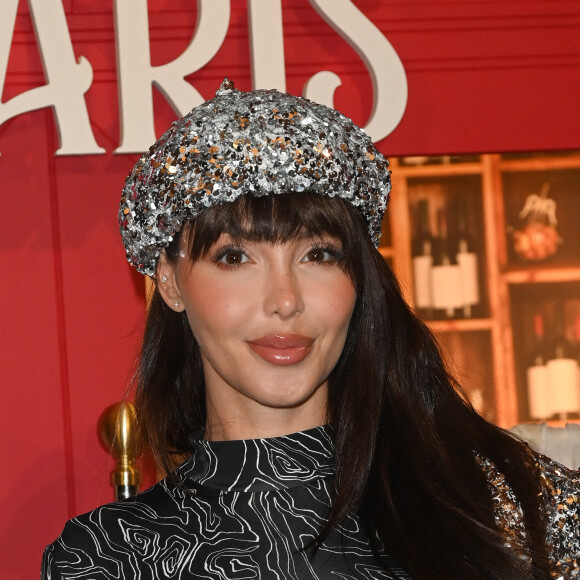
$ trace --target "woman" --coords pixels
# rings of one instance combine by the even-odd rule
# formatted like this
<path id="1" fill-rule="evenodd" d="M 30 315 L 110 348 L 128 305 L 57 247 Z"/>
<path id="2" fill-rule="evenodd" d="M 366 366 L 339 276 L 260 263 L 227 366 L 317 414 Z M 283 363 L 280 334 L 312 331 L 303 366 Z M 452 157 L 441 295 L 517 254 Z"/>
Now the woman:
<path id="1" fill-rule="evenodd" d="M 136 400 L 140 424 L 168 477 L 136 498 L 102 507 L 68 522 L 60 538 L 46 549 L 43 567 L 45 578 L 366 578 L 470 578 L 523 579 L 579 576 L 580 534 L 577 475 L 535 453 L 510 435 L 482 419 L 463 398 L 445 369 L 433 337 L 403 301 L 397 282 L 376 249 L 390 189 L 388 164 L 361 129 L 332 109 L 275 91 L 239 92 L 226 80 L 214 98 L 176 122 L 137 164 L 125 184 L 119 217 L 128 259 L 140 272 L 156 277 L 136 381 Z M 177 457 L 190 456 L 177 468 Z"/>

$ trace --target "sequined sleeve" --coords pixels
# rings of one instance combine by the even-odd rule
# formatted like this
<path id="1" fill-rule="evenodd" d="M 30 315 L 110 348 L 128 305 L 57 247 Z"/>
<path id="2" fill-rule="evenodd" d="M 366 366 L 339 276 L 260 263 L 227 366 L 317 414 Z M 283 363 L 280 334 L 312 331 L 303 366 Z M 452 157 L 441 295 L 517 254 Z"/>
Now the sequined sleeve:
<path id="1" fill-rule="evenodd" d="M 540 472 L 543 501 L 542 506 L 545 510 L 547 523 L 546 538 L 550 551 L 550 558 L 552 562 L 552 576 L 559 580 L 580 579 L 580 472 L 571 470 L 542 455 L 538 455 L 536 466 Z M 482 468 L 492 491 L 492 498 L 494 502 L 497 526 L 505 533 L 506 544 L 518 552 L 522 558 L 529 558 L 527 547 L 527 536 L 524 519 L 520 504 L 507 482 L 505 477 L 491 461 L 476 454 L 476 459 Z"/>
<path id="2" fill-rule="evenodd" d="M 542 482 L 542 490 L 544 497 L 548 520 L 547 539 L 558 578 L 566 579 L 573 578 L 580 578 L 580 471 L 573 471 L 543 456 L 539 456 L 537 465 L 540 471 Z"/>

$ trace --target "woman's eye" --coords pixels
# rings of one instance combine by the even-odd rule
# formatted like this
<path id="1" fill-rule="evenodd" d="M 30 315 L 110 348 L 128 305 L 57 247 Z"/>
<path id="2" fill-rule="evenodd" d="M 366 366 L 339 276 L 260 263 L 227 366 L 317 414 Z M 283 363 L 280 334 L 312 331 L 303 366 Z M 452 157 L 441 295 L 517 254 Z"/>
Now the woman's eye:
<path id="1" fill-rule="evenodd" d="M 308 262 L 326 262 L 334 259 L 334 253 L 328 249 L 322 248 L 312 248 L 304 257 L 303 261 Z"/>
<path id="2" fill-rule="evenodd" d="M 222 254 L 217 261 L 220 263 L 233 266 L 240 265 L 247 262 L 248 258 L 246 254 L 241 250 L 237 250 L 228 250 L 223 253 Z"/>

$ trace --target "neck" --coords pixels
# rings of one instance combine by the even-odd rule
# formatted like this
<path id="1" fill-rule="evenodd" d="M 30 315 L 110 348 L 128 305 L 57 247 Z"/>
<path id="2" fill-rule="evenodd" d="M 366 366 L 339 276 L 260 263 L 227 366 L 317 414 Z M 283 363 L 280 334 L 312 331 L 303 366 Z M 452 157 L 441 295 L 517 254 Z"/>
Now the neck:
<path id="1" fill-rule="evenodd" d="M 213 441 L 248 439 L 259 439 L 282 436 L 313 428 L 327 423 L 327 385 L 321 385 L 307 400 L 298 405 L 285 408 L 270 407 L 255 401 L 250 401 L 245 398 L 240 400 L 234 405 L 230 400 L 227 404 L 218 397 L 212 397 L 208 392 L 206 401 L 207 415 L 205 438 Z"/>

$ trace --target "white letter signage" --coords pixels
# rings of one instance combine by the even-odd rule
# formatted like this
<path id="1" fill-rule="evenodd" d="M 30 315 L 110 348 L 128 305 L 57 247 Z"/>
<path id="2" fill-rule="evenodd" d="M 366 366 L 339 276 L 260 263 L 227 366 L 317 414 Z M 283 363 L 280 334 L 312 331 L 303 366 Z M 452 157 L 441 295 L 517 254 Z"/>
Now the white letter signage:
<path id="1" fill-rule="evenodd" d="M 31 89 L 14 97 L 5 103 L 0 102 L 0 125 L 9 119 L 21 114 L 50 106 L 54 111 L 59 133 L 60 147 L 56 153 L 60 155 L 104 153 L 104 149 L 98 146 L 93 135 L 84 97 L 92 82 L 92 67 L 85 58 L 81 57 L 76 61 L 61 0 L 28 0 L 30 12 L 33 22 L 47 82 L 44 86 Z M 0 97 L 3 91 L 19 0 L 3 0 L 0 22 Z"/>
<path id="2" fill-rule="evenodd" d="M 379 141 L 391 133 L 399 123 L 405 111 L 407 102 L 407 79 L 402 63 L 394 48 L 375 25 L 349 0 L 310 0 L 311 4 L 336 31 L 351 44 L 365 63 L 372 78 L 374 92 L 373 109 L 365 129 L 374 142 Z M 332 72 L 322 71 L 313 76 L 306 85 L 304 97 L 332 106 L 332 98 L 334 91 L 340 84 L 340 78 Z"/>
<path id="3" fill-rule="evenodd" d="M 198 70 L 207 64 L 219 50 L 226 36 L 230 18 L 230 0 L 198 0 L 198 21 L 194 35 L 188 47 L 177 59 L 161 66 L 151 66 L 147 0 L 115 0 L 115 12 L 121 127 L 121 142 L 115 153 L 130 153 L 145 151 L 155 140 L 152 85 L 156 86 L 164 95 L 178 115 L 182 116 L 205 100 L 200 94 L 184 77 Z"/>
<path id="4" fill-rule="evenodd" d="M 114 0 L 120 128 L 119 146 L 114 153 L 140 153 L 156 140 L 153 104 L 153 86 L 158 88 L 180 117 L 204 101 L 203 96 L 184 78 L 208 64 L 222 46 L 228 30 L 231 10 L 230 0 L 197 0 L 197 26 L 187 48 L 174 60 L 159 66 L 151 66 L 148 0 Z M 46 107 L 53 107 L 60 139 L 59 155 L 103 153 L 93 135 L 84 96 L 92 84 L 92 67 L 85 57 L 75 58 L 62 0 L 27 0 L 34 26 L 47 84 L 26 91 L 0 104 L 0 125 L 18 115 Z M 373 83 L 373 108 L 365 129 L 375 142 L 391 134 L 401 120 L 407 104 L 407 81 L 404 68 L 395 50 L 379 29 L 349 0 L 310 0 L 311 4 L 334 30 L 350 44 L 365 63 Z M 282 0 L 247 0 L 253 88 L 286 90 Z M 19 0 L 2 0 L 2 17 L 0 21 L 0 99 L 4 89 Z M 305 97 L 332 107 L 336 88 L 342 83 L 337 73 L 328 70 L 315 73 L 305 85 L 303 92 Z"/>

